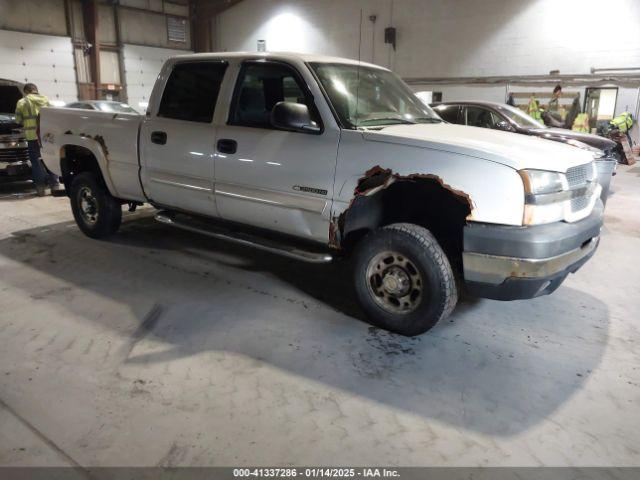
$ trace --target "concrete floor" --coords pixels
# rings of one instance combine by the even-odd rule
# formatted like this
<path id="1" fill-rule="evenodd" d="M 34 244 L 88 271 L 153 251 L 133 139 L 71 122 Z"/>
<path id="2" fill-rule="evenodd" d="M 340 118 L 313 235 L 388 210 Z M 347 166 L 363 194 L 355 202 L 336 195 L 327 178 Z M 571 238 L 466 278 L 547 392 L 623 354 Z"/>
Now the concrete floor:
<path id="1" fill-rule="evenodd" d="M 640 167 L 620 167 L 608 208 L 601 246 L 594 259 L 550 297 L 507 303 L 486 300 L 464 301 L 449 320 L 419 338 L 408 339 L 377 330 L 361 322 L 344 266 L 309 266 L 155 224 L 148 209 L 128 216 L 119 235 L 109 241 L 93 241 L 83 236 L 74 225 L 66 198 L 21 196 L 5 185 L 0 195 L 0 465 L 328 465 L 556 465 L 638 466 L 640 459 Z"/>

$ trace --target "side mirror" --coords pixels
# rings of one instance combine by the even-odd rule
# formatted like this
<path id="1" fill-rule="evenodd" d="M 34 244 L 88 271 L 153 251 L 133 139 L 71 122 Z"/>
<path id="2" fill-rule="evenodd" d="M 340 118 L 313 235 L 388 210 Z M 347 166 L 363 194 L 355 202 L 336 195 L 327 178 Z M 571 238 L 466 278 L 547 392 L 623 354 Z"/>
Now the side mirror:
<path id="1" fill-rule="evenodd" d="M 514 130 L 510 124 L 506 121 L 505 122 L 504 120 L 497 123 L 496 123 L 494 128 L 500 130 L 511 132 L 515 131 Z"/>
<path id="2" fill-rule="evenodd" d="M 309 110 L 307 106 L 303 104 L 291 102 L 282 102 L 276 103 L 272 110 L 270 118 L 271 125 L 279 129 L 309 133 L 316 133 L 320 132 L 320 128 L 311 118 Z"/>

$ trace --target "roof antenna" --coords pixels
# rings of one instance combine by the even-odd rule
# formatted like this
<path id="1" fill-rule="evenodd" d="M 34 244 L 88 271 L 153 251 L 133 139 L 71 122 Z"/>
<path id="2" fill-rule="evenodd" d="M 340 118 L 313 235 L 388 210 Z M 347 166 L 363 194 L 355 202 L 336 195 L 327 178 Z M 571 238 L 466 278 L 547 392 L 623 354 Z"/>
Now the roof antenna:
<path id="1" fill-rule="evenodd" d="M 357 78 L 356 95 L 356 102 L 355 115 L 356 127 L 360 126 L 359 125 L 359 119 L 358 115 L 359 101 L 360 77 L 361 50 L 362 42 L 362 31 L 363 15 L 363 11 L 361 8 L 360 10 L 359 38 L 358 53 Z"/>

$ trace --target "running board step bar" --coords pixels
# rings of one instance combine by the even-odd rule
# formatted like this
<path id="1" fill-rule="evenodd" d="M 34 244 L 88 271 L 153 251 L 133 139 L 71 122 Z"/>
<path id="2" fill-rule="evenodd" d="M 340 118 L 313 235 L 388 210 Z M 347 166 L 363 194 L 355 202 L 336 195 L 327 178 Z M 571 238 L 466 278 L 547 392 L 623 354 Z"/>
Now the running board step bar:
<path id="1" fill-rule="evenodd" d="M 230 241 L 247 246 L 263 250 L 275 254 L 305 262 L 312 263 L 329 263 L 334 259 L 330 253 L 301 250 L 295 247 L 288 245 L 281 245 L 272 240 L 266 239 L 256 236 L 223 229 L 217 226 L 207 225 L 204 222 L 189 218 L 185 215 L 181 214 L 179 219 L 173 212 L 165 211 L 160 211 L 155 216 L 155 220 L 161 223 L 192 232 L 203 234 L 218 239 Z"/>

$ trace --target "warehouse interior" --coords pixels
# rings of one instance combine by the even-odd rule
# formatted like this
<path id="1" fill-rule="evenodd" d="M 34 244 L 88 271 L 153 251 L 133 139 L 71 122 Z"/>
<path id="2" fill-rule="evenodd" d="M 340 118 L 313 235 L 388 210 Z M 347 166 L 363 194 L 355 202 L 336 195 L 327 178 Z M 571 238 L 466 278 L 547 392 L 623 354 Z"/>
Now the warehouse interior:
<path id="1" fill-rule="evenodd" d="M 211 478 L 249 477 L 251 467 L 298 468 L 297 477 L 324 478 L 321 467 L 460 467 L 480 470 L 442 470 L 440 478 L 561 478 L 576 471 L 544 471 L 549 467 L 580 468 L 584 478 L 638 478 L 640 432 L 640 214 L 640 2 L 636 0 L 243 0 L 0 0 L 0 95 L 0 117 L 20 124 L 18 101 L 31 83 L 49 100 L 37 118 L 43 166 L 60 188 L 39 189 L 26 139 L 15 129 L 0 132 L 0 147 L 13 151 L 22 144 L 21 178 L 0 174 L 0 478 L 54 478 L 85 478 L 107 472 L 110 478 L 158 478 L 171 467 L 177 478 L 204 478 L 183 467 L 225 467 L 204 472 Z M 519 128 L 496 119 L 506 103 L 537 122 L 525 140 L 546 144 L 549 152 L 591 154 L 598 164 L 597 141 L 611 141 L 608 177 L 593 199 L 603 210 L 595 254 L 552 288 L 545 284 L 535 298 L 500 301 L 460 290 L 454 312 L 420 335 L 396 334 L 369 320 L 352 280 L 358 267 L 335 245 L 350 232 L 344 226 L 358 200 L 405 181 L 418 185 L 431 181 L 469 202 L 467 222 L 482 222 L 505 205 L 530 200 L 502 192 L 502 176 L 488 168 L 474 173 L 472 162 L 451 166 L 453 178 L 484 185 L 483 195 L 496 195 L 487 208 L 442 174 L 429 171 L 398 173 L 393 165 L 407 152 L 389 154 L 389 165 L 369 165 L 339 181 L 342 149 L 357 151 L 339 124 L 328 198 L 319 210 L 335 262 L 319 265 L 277 253 L 279 236 L 258 248 L 247 235 L 232 241 L 186 228 L 170 228 L 175 217 L 156 218 L 169 202 L 151 199 L 153 177 L 145 184 L 144 122 L 156 121 L 157 103 L 177 55 L 194 55 L 184 62 L 229 61 L 225 75 L 244 75 L 240 61 L 282 63 L 298 54 L 309 70 L 301 91 L 330 106 L 310 111 L 322 119 L 299 128 L 331 139 L 330 112 L 341 122 L 330 91 L 313 62 L 335 64 L 337 57 L 397 74 L 417 103 L 459 128 L 459 137 L 430 138 L 433 152 L 455 152 L 467 161 L 490 154 L 529 155 Z M 49 157 L 70 155 L 61 142 L 65 134 L 99 146 L 113 174 L 99 183 L 122 210 L 122 225 L 115 235 L 94 241 L 78 229 L 70 171 L 51 166 Z M 379 130 L 355 127 L 346 133 L 384 136 L 377 148 L 359 149 L 348 162 L 379 155 L 402 142 L 415 147 L 421 134 L 399 132 L 419 125 L 383 126 Z M 120 110 L 96 111 L 77 123 L 64 123 L 101 103 L 125 105 L 131 136 L 91 130 L 95 118 L 118 120 Z M 192 159 L 233 156 L 211 138 L 193 139 L 208 125 L 199 124 L 180 138 Z M 305 217 L 328 190 L 314 180 L 293 186 Z M 269 210 L 237 209 L 230 228 L 262 227 Z M 230 172 L 228 199 L 275 189 L 270 182 L 252 191 Z M 272 169 L 281 166 L 276 143 L 264 136 L 250 154 L 264 153 Z M 487 129 L 471 123 L 471 108 L 493 106 L 494 124 Z M 113 191 L 127 174 L 145 197 L 118 197 Z M 230 105 L 243 101 L 237 86 L 221 84 Z M 274 217 L 275 233 L 293 236 L 285 215 Z M 427 478 L 424 470 L 399 471 L 397 478 Z M 237 171 L 259 162 L 241 151 Z M 527 204 L 522 224 L 487 220 L 516 230 L 527 226 Z M 133 168 L 118 156 L 127 148 L 137 156 Z M 315 143 L 295 155 L 312 158 L 321 148 Z M 215 163 L 211 175 L 228 174 L 224 163 Z M 278 204 L 288 197 L 281 193 L 262 203 Z M 230 114 L 226 132 L 241 131 Z M 176 202 L 178 214 L 200 213 Z M 557 125 L 546 121 L 554 101 Z M 291 472 L 277 471 L 272 478 L 290 478 Z M 456 119 L 445 116 L 448 107 L 457 109 Z M 366 186 L 386 171 L 383 183 Z M 336 478 L 355 476 L 341 469 Z M 504 140 L 504 151 L 491 145 Z"/>

